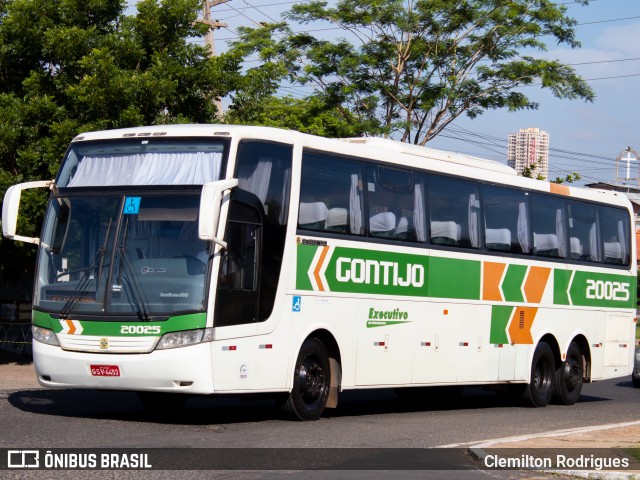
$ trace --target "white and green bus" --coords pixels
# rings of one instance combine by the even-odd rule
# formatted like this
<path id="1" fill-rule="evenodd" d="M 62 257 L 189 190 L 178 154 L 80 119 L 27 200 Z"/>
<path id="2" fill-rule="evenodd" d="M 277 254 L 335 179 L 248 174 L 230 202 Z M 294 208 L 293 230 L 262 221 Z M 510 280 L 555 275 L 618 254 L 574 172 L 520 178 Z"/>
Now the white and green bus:
<path id="1" fill-rule="evenodd" d="M 337 405 L 340 391 L 392 387 L 402 396 L 427 397 L 442 393 L 438 386 L 492 385 L 521 395 L 531 406 L 543 407 L 551 401 L 574 405 L 584 382 L 630 375 L 633 366 L 636 300 L 636 248 L 631 204 L 622 194 L 575 188 L 520 177 L 503 164 L 377 138 L 328 139 L 272 128 L 219 125 L 179 125 L 146 127 L 86 133 L 72 140 L 55 181 L 33 182 L 10 187 L 4 198 L 3 236 L 39 245 L 33 302 L 33 356 L 39 383 L 47 387 L 135 390 L 149 408 L 177 408 L 188 394 L 272 394 L 294 418 L 308 420 Z M 40 239 L 20 236 L 15 230 L 22 189 L 47 186 L 51 193 Z"/>

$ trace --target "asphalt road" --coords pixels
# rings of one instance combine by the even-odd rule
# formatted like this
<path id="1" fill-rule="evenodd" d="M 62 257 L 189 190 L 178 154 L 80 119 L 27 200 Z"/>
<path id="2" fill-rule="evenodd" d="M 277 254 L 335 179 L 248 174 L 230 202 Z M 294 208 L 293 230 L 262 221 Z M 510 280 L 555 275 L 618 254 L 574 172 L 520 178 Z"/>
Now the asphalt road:
<path id="1" fill-rule="evenodd" d="M 398 399 L 392 390 L 343 392 L 338 409 L 328 411 L 320 420 L 313 422 L 296 422 L 282 419 L 271 401 L 246 401 L 229 398 L 191 398 L 181 410 L 165 415 L 155 415 L 144 410 L 133 393 L 125 392 L 33 389 L 0 392 L 0 448 L 183 448 L 234 448 L 251 454 L 249 448 L 424 448 L 575 427 L 640 420 L 639 403 L 640 389 L 633 389 L 628 378 L 585 384 L 580 402 L 573 406 L 551 405 L 540 410 L 516 405 L 502 396 L 476 388 L 468 388 L 460 398 L 445 405 L 410 405 Z M 435 472 L 396 472 L 392 475 L 371 476 L 365 472 L 351 471 L 341 475 L 307 472 L 299 478 L 442 478 Z M 225 478 L 282 478 L 282 472 L 232 472 L 215 472 Z M 455 471 L 445 475 L 459 478 L 486 478 L 484 473 Z M 491 473 L 492 478 L 531 478 L 515 472 Z M 129 478 L 127 472 L 120 472 L 117 478 Z M 171 478 L 181 478 L 180 472 L 172 472 Z"/>
<path id="2" fill-rule="evenodd" d="M 476 388 L 467 388 L 462 396 L 446 405 L 411 405 L 399 400 L 392 390 L 379 390 L 342 392 L 338 409 L 327 411 L 320 420 L 313 422 L 294 422 L 281 418 L 273 403 L 267 400 L 251 401 L 218 397 L 191 398 L 181 410 L 160 415 L 147 412 L 139 403 L 135 394 L 124 392 L 79 390 L 23 390 L 0 393 L 0 422 L 4 427 L 0 436 L 0 447 L 28 446 L 46 448 L 115 447 L 257 447 L 300 447 L 359 447 L 368 448 L 390 446 L 406 448 L 423 448 L 590 425 L 640 420 L 640 389 L 634 389 L 626 378 L 585 385 L 579 403 L 573 406 L 551 405 L 542 409 L 526 408 L 513 403 L 499 395 Z"/>

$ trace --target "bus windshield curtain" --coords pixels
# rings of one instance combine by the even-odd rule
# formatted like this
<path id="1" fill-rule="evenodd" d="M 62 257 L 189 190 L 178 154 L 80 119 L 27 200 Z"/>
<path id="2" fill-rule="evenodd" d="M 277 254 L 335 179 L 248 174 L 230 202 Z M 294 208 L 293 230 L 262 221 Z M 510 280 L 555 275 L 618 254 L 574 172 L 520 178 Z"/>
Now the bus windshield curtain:
<path id="1" fill-rule="evenodd" d="M 195 152 L 191 153 L 152 153 L 112 156 L 113 155 L 86 156 L 81 159 L 74 174 L 69 182 L 67 187 L 102 186 L 131 185 L 199 185 L 218 180 L 222 159 L 222 154 L 217 152 Z"/>

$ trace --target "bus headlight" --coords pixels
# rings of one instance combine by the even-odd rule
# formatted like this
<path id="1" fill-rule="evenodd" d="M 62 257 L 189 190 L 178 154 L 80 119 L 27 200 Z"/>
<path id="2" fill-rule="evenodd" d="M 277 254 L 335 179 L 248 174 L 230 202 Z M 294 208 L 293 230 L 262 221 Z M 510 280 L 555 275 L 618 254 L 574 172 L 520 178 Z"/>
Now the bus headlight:
<path id="1" fill-rule="evenodd" d="M 44 344 L 55 346 L 59 346 L 59 343 L 57 339 L 56 335 L 52 330 L 32 325 L 32 336 L 34 340 Z"/>
<path id="2" fill-rule="evenodd" d="M 167 333 L 162 336 L 155 349 L 166 349 L 183 347 L 213 341 L 214 337 L 213 332 L 213 328 L 209 328 L 203 329 Z"/>

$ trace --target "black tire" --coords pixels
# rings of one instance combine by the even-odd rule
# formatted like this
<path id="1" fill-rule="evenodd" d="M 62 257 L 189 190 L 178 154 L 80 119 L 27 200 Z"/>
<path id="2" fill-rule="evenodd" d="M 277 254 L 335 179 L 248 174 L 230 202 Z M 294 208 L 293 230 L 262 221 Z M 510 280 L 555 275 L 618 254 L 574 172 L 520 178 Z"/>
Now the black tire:
<path id="1" fill-rule="evenodd" d="M 583 365 L 581 349 L 577 343 L 573 342 L 569 345 L 566 356 L 566 360 L 561 363 L 555 374 L 555 380 L 553 402 L 566 405 L 574 405 L 578 400 L 581 393 L 583 382 Z"/>
<path id="2" fill-rule="evenodd" d="M 187 400 L 187 395 L 162 392 L 154 392 L 142 391 L 137 393 L 139 400 L 146 409 L 155 414 L 170 414 L 181 408 Z"/>
<path id="3" fill-rule="evenodd" d="M 536 347 L 531 366 L 531 378 L 530 382 L 525 389 L 522 398 L 528 406 L 540 408 L 548 405 L 552 398 L 554 392 L 555 370 L 555 362 L 552 350 L 548 344 L 541 342 Z"/>
<path id="4" fill-rule="evenodd" d="M 327 403 L 330 389 L 331 373 L 329 358 L 328 354 L 322 342 L 315 338 L 308 338 L 303 344 L 298 355 L 294 371 L 293 386 L 287 399 L 282 406 L 283 413 L 292 418 L 299 420 L 317 420 L 323 412 Z"/>

